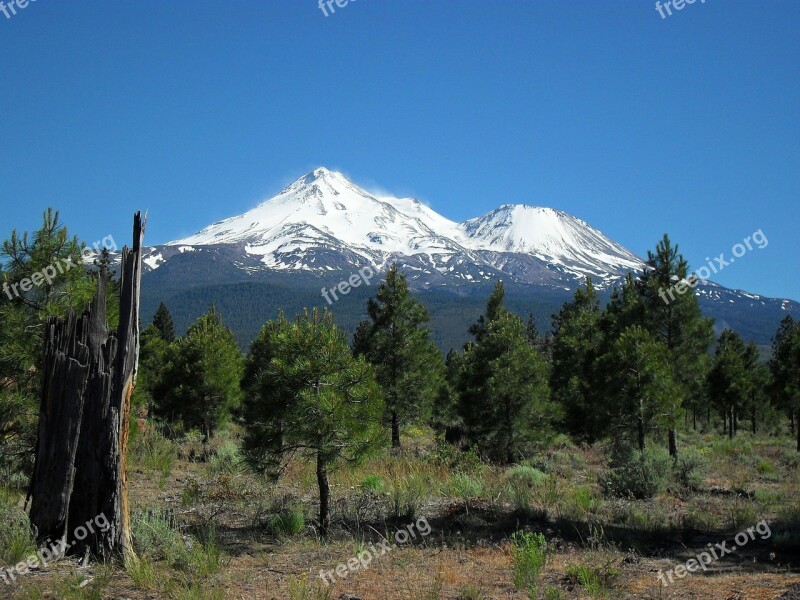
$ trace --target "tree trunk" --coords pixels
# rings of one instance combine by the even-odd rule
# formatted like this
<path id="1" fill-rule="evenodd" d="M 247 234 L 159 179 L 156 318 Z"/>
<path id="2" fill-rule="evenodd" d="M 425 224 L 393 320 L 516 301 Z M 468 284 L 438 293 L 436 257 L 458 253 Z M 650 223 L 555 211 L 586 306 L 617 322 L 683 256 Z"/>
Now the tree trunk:
<path id="1" fill-rule="evenodd" d="M 733 406 L 730 406 L 729 409 L 728 424 L 729 422 L 729 439 L 733 439 L 734 435 L 734 410 Z"/>
<path id="2" fill-rule="evenodd" d="M 756 420 L 756 409 L 754 404 L 751 410 L 751 423 L 752 435 L 756 435 L 757 431 Z"/>
<path id="3" fill-rule="evenodd" d="M 640 398 L 638 405 L 637 424 L 638 442 L 638 446 L 641 453 L 645 450 L 645 432 L 644 411 L 643 402 Z"/>
<path id="4" fill-rule="evenodd" d="M 121 258 L 119 325 L 115 333 L 109 333 L 106 317 L 107 272 L 105 266 L 99 271 L 96 296 L 81 317 L 70 311 L 64 319 L 48 318 L 45 330 L 45 353 L 36 456 L 29 495 L 32 499 L 30 517 L 41 543 L 63 540 L 73 555 L 91 555 L 104 559 L 120 555 L 125 562 L 134 558 L 130 532 L 126 464 L 131 396 L 135 383 L 139 349 L 139 296 L 141 273 L 141 246 L 145 224 L 138 212 L 134 218 L 133 250 L 124 247 Z"/>
<path id="5" fill-rule="evenodd" d="M 399 420 L 397 411 L 393 410 L 391 413 L 391 425 L 392 447 L 396 449 L 401 447 L 400 435 L 399 424 Z"/>
<path id="6" fill-rule="evenodd" d="M 792 436 L 794 436 L 795 432 L 795 418 L 794 420 L 795 413 L 793 408 L 791 411 L 790 409 L 790 431 Z"/>
<path id="7" fill-rule="evenodd" d="M 739 415 L 738 412 L 735 407 L 732 410 L 733 414 L 733 418 L 734 434 L 738 434 L 738 419 Z"/>
<path id="8" fill-rule="evenodd" d="M 321 454 L 318 450 L 317 457 L 317 465 L 316 472 L 320 498 L 319 515 L 320 531 L 323 536 L 327 536 L 330 524 L 329 510 L 330 492 L 326 464 Z"/>
<path id="9" fill-rule="evenodd" d="M 669 428 L 669 453 L 672 458 L 677 458 L 678 452 L 678 448 L 677 433 L 674 428 Z"/>
<path id="10" fill-rule="evenodd" d="M 696 431 L 697 429 L 697 411 L 694 407 L 692 411 L 693 430 Z"/>

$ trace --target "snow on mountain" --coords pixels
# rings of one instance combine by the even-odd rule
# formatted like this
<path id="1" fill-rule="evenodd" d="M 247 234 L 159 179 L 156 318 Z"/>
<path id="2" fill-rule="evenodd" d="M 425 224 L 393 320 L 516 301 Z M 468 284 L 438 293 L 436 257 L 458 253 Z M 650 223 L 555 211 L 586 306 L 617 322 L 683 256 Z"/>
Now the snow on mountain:
<path id="1" fill-rule="evenodd" d="M 499 252 L 530 254 L 549 263 L 566 267 L 587 267 L 586 272 L 606 269 L 610 272 L 639 269 L 643 262 L 628 250 L 608 238 L 585 222 L 561 211 L 548 208 L 523 205 L 504 205 L 482 217 L 467 220 L 459 226 L 473 243 L 472 248 L 489 249 Z"/>
<path id="2" fill-rule="evenodd" d="M 160 247 L 146 264 L 157 269 L 172 255 L 200 247 L 232 246 L 241 248 L 243 263 L 255 259 L 266 269 L 320 271 L 369 264 L 379 269 L 394 261 L 401 262 L 413 278 L 447 276 L 469 281 L 489 280 L 499 275 L 530 283 L 541 283 L 556 279 L 583 279 L 588 273 L 603 282 L 615 280 L 629 270 L 641 268 L 641 260 L 584 222 L 561 211 L 524 205 L 504 205 L 484 216 L 459 223 L 451 221 L 415 199 L 370 194 L 339 173 L 319 168 L 297 180 L 273 197 L 248 212 L 213 224 L 194 235 Z"/>

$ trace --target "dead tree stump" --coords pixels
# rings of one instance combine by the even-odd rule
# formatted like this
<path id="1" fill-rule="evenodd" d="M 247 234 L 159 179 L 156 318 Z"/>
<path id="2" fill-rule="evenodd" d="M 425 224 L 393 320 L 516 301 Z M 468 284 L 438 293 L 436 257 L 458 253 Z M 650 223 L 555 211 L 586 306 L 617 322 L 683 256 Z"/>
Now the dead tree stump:
<path id="1" fill-rule="evenodd" d="M 127 561 L 134 557 L 131 540 L 127 489 L 126 462 L 131 396 L 135 384 L 139 350 L 139 304 L 141 273 L 141 249 L 145 224 L 139 212 L 134 216 L 133 249 L 123 248 L 120 269 L 120 291 L 119 324 L 116 332 L 110 332 L 106 317 L 107 273 L 105 265 L 98 274 L 97 293 L 88 309 L 80 317 L 70 311 L 64 319 L 49 318 L 45 332 L 45 353 L 36 456 L 30 491 L 31 501 L 30 517 L 41 543 L 62 541 L 69 546 L 68 554 L 89 555 L 102 559 L 118 556 Z M 104 530 L 95 525 L 83 540 L 74 537 L 75 529 L 94 522 L 102 515 L 109 526 Z"/>

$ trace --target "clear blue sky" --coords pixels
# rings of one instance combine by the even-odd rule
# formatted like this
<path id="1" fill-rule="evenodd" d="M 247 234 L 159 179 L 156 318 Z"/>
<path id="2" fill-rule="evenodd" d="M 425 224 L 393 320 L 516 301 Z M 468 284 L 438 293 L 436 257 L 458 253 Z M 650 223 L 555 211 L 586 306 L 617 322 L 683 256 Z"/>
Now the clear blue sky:
<path id="1" fill-rule="evenodd" d="M 481 214 L 505 202 L 553 206 L 582 218 L 642 256 L 668 231 L 695 268 L 760 228 L 769 239 L 769 247 L 747 254 L 715 278 L 722 284 L 764 294 L 800 299 L 800 207 L 800 1 L 788 0 L 699 0 L 663 20 L 650 0 L 355 0 L 326 18 L 314 0 L 135 0 L 36 0 L 8 20 L 0 14 L 0 236 L 7 237 L 12 227 L 34 229 L 47 205 L 57 206 L 70 229 L 89 242 L 110 234 L 127 241 L 134 209 L 150 209 L 148 243 L 161 243 L 189 234 L 218 219 L 245 211 L 319 164 L 343 171 L 359 183 L 417 197 L 456 221 Z"/>

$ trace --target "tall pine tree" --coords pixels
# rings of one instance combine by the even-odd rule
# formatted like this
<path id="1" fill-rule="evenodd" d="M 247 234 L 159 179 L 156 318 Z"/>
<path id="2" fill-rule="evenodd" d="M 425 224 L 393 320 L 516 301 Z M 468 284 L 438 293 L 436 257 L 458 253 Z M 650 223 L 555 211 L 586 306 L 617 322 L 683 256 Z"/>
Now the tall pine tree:
<path id="1" fill-rule="evenodd" d="M 592 443 L 603 435 L 607 424 L 608 413 L 603 405 L 596 379 L 596 361 L 599 355 L 602 339 L 599 325 L 601 316 L 598 297 L 591 280 L 587 279 L 586 286 L 577 289 L 572 301 L 565 303 L 557 315 L 553 315 L 552 368 L 550 383 L 554 399 L 563 409 L 565 427 L 570 434 L 579 439 Z"/>
<path id="2" fill-rule="evenodd" d="M 772 354 L 769 365 L 772 378 L 771 390 L 776 406 L 786 411 L 796 429 L 797 437 L 797 451 L 800 452 L 800 423 L 797 418 L 800 407 L 800 323 L 796 322 L 791 316 L 787 316 L 781 322 L 772 343 Z"/>
<path id="3" fill-rule="evenodd" d="M 713 340 L 713 320 L 702 316 L 693 288 L 697 283 L 697 278 L 689 274 L 688 263 L 680 253 L 677 245 L 673 245 L 666 234 L 657 245 L 655 252 L 649 251 L 646 265 L 637 285 L 643 305 L 645 327 L 666 346 L 681 404 L 687 408 L 699 394 L 705 381 L 706 355 Z M 669 428 L 669 450 L 671 456 L 677 457 L 678 449 L 676 428 L 678 419 L 676 415 Z M 673 295 L 669 296 L 669 290 L 673 290 Z"/>
<path id="4" fill-rule="evenodd" d="M 425 325 L 429 320 L 428 312 L 410 293 L 405 276 L 394 264 L 388 271 L 378 290 L 375 298 L 368 301 L 367 309 L 370 321 L 358 327 L 353 344 L 355 351 L 363 355 L 375 368 L 378 382 L 384 390 L 391 431 L 392 448 L 401 447 L 401 425 L 427 420 L 442 377 L 442 356 L 432 340 L 430 329 Z"/>

